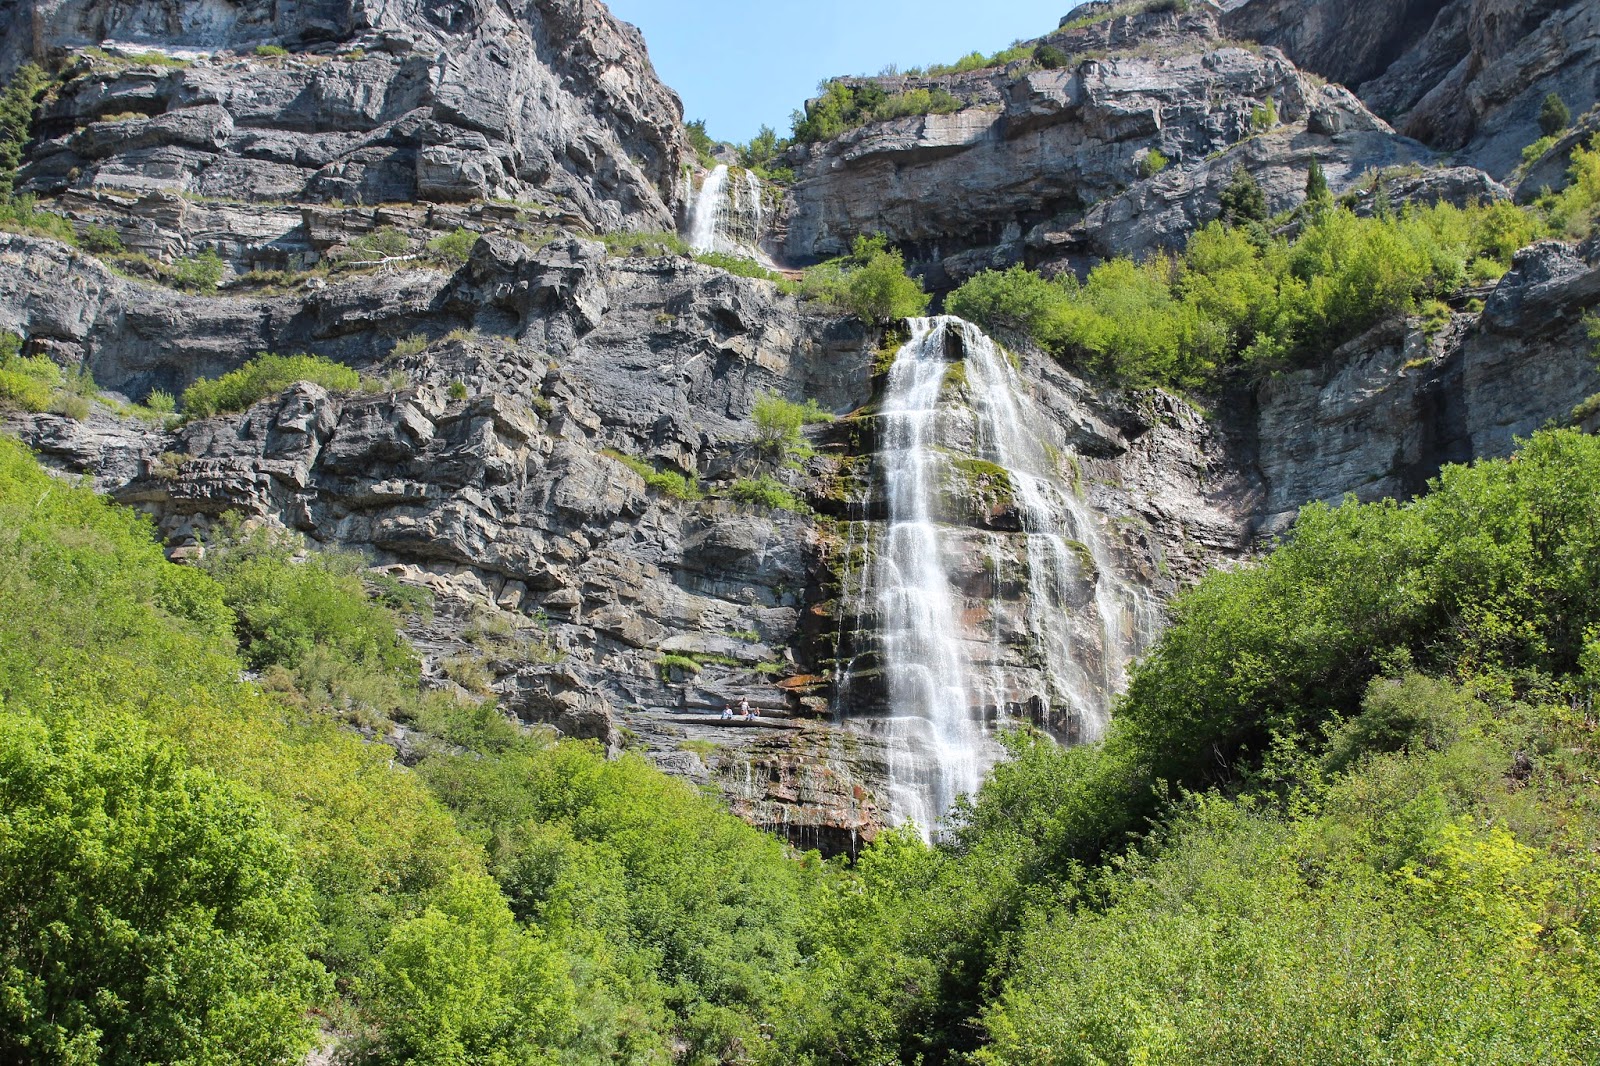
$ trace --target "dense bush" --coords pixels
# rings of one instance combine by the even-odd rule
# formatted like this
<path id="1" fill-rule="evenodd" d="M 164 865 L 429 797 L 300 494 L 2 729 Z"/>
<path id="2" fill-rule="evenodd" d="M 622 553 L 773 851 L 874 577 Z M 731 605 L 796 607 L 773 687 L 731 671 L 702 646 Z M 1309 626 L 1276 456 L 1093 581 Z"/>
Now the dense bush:
<path id="1" fill-rule="evenodd" d="M 803 277 L 801 295 L 836 306 L 870 323 L 879 324 L 925 314 L 931 299 L 918 282 L 906 275 L 903 255 L 897 250 L 890 250 L 882 235 L 857 237 L 852 255 L 809 269 Z"/>
<path id="2" fill-rule="evenodd" d="M 200 379 L 183 391 L 182 406 L 185 418 L 207 418 L 221 413 L 240 411 L 301 381 L 313 382 L 336 393 L 358 390 L 362 381 L 354 369 L 315 355 L 281 356 L 260 352 L 256 358 L 217 379 Z"/>
<path id="3" fill-rule="evenodd" d="M 41 412 L 48 409 L 57 390 L 61 388 L 64 380 L 61 368 L 46 356 L 22 356 L 21 351 L 21 339 L 14 334 L 0 332 L 0 407 L 9 406 L 32 412 Z"/>
<path id="4" fill-rule="evenodd" d="M 11 710 L 0 716 L 0 948 L 0 1053 L 9 1061 L 39 1063 L 185 1061 L 245 1065 L 299 1062 L 314 1042 L 307 1010 L 327 994 L 325 971 L 307 956 L 314 916 L 309 886 L 297 875 L 294 850 L 259 797 L 187 765 L 171 744 L 150 738 L 136 719 L 85 720 L 65 714 L 51 722 Z"/>
<path id="5" fill-rule="evenodd" d="M 918 115 L 954 113 L 965 105 L 942 87 L 913 89 L 891 94 L 871 82 L 858 83 L 853 87 L 835 79 L 826 83 L 819 99 L 808 103 L 804 114 L 796 110 L 792 119 L 794 139 L 802 144 L 832 139 L 853 128 L 894 118 Z"/>
<path id="6" fill-rule="evenodd" d="M 467 262 L 480 234 L 464 228 L 457 228 L 450 233 L 434 237 L 427 242 L 426 247 L 435 259 L 447 265 L 455 266 Z"/>
<path id="7" fill-rule="evenodd" d="M 696 479 L 679 472 L 670 470 L 658 470 L 648 462 L 637 457 L 610 450 L 607 454 L 640 476 L 651 490 L 676 499 L 690 501 L 702 499 L 703 493 Z"/>
<path id="8" fill-rule="evenodd" d="M 31 136 L 32 121 L 39 99 L 49 85 L 49 78 L 40 68 L 30 63 L 18 67 L 0 96 L 0 203 L 9 202 L 14 194 L 16 172 L 21 165 L 25 147 Z"/>
<path id="9" fill-rule="evenodd" d="M 791 460 L 804 460 L 812 454 L 804 439 L 803 428 L 807 425 L 832 421 L 833 416 L 824 410 L 812 399 L 802 404 L 785 400 L 775 392 L 765 392 L 758 395 L 753 403 L 751 416 L 756 428 L 755 446 L 763 455 L 779 463 Z"/>
<path id="10" fill-rule="evenodd" d="M 167 275 L 176 287 L 203 293 L 216 292 L 224 274 L 224 263 L 215 249 L 207 249 L 196 256 L 177 259 L 171 265 Z"/>
<path id="11" fill-rule="evenodd" d="M 709 170 L 717 166 L 713 153 L 717 145 L 707 132 L 705 120 L 694 120 L 686 123 L 685 129 L 687 138 L 691 147 L 696 153 L 697 159 L 702 167 Z"/>
<path id="12" fill-rule="evenodd" d="M 776 479 L 764 475 L 757 478 L 743 478 L 736 481 L 728 490 L 728 497 L 738 502 L 753 504 L 771 509 L 802 513 L 808 509 L 802 499 Z"/>
<path id="13" fill-rule="evenodd" d="M 1444 204 L 1384 218 L 1358 218 L 1346 209 L 1322 205 L 1306 222 L 1296 238 L 1271 238 L 1250 223 L 1263 214 L 1249 188 L 1236 180 L 1239 192 L 1229 201 L 1236 226 L 1215 223 L 1193 234 L 1182 257 L 1108 261 L 1094 268 L 1082 285 L 1071 275 L 1046 280 L 1022 268 L 979 274 L 950 295 L 948 311 L 991 327 L 1025 334 L 1046 350 L 1133 386 L 1203 387 L 1231 366 L 1270 370 L 1302 357 L 1324 354 L 1390 315 L 1415 312 L 1426 300 L 1451 293 L 1469 281 L 1498 277 L 1516 250 L 1538 236 L 1541 227 L 1535 218 L 1506 202 L 1463 210 Z"/>
<path id="14" fill-rule="evenodd" d="M 1541 205 L 1549 211 L 1552 225 L 1557 235 L 1574 239 L 1582 239 L 1594 232 L 1600 213 L 1600 133 L 1587 144 L 1574 150 L 1570 172 L 1570 184 L 1561 193 L 1543 198 Z"/>

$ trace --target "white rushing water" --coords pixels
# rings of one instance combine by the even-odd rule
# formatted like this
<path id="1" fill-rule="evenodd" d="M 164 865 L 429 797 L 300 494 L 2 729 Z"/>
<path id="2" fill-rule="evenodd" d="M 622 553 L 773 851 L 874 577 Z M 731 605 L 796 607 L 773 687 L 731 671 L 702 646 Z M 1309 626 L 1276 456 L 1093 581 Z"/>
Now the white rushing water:
<path id="1" fill-rule="evenodd" d="M 1072 742 L 1098 739 L 1129 660 L 1153 630 L 1159 614 L 1141 590 L 1119 578 L 1102 532 L 1103 518 L 1081 499 L 1062 470 L 1047 415 L 1036 408 L 1009 356 L 978 328 L 953 316 L 912 320 L 912 337 L 897 354 L 890 372 L 881 418 L 880 462 L 888 503 L 888 523 L 866 579 L 876 610 L 889 703 L 886 727 L 891 814 L 896 823 L 915 822 L 930 838 L 958 795 L 975 791 L 1000 754 L 992 729 L 1019 712 L 1056 725 L 1056 734 Z M 955 475 L 959 460 L 980 460 L 1003 470 L 1021 532 L 984 532 L 957 518 L 944 493 L 971 481 Z M 987 603 L 963 590 L 961 576 L 983 571 L 993 575 Z M 965 359 L 965 402 L 945 384 L 954 353 Z M 1025 568 L 1027 595 L 1006 597 L 1007 566 Z"/>
<path id="2" fill-rule="evenodd" d="M 957 604 L 944 556 L 945 538 L 934 514 L 943 477 L 939 427 L 939 398 L 948 367 L 944 354 L 945 320 L 913 319 L 913 338 L 898 351 L 889 376 L 883 411 L 880 455 L 888 498 L 889 523 L 872 569 L 891 710 L 888 753 L 892 812 L 899 821 L 913 821 L 927 834 L 959 795 L 975 790 L 994 757 L 979 721 L 974 719 L 965 653 L 958 638 Z"/>
<path id="3" fill-rule="evenodd" d="M 765 237 L 766 216 L 763 184 L 752 171 L 744 170 L 742 180 L 732 180 L 728 165 L 718 165 L 706 176 L 689 212 L 684 236 L 695 254 L 718 252 L 757 260 L 765 265 L 772 265 L 760 246 Z"/>
<path id="4" fill-rule="evenodd" d="M 718 219 L 725 206 L 724 191 L 727 183 L 728 169 L 727 165 L 717 165 L 704 181 L 689 214 L 687 239 L 693 252 L 700 254 L 715 251 Z"/>

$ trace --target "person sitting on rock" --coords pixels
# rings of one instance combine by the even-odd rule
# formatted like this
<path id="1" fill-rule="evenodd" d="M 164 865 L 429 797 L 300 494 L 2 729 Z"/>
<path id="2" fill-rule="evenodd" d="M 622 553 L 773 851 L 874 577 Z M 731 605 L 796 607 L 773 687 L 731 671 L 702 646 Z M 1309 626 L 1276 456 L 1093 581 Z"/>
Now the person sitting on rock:
<path id="1" fill-rule="evenodd" d="M 751 717 L 751 708 L 747 697 L 741 697 L 739 704 L 739 717 L 743 720 L 749 720 Z"/>
<path id="2" fill-rule="evenodd" d="M 731 706 L 725 705 L 721 712 L 720 716 L 722 720 L 730 720 L 735 716 Z"/>

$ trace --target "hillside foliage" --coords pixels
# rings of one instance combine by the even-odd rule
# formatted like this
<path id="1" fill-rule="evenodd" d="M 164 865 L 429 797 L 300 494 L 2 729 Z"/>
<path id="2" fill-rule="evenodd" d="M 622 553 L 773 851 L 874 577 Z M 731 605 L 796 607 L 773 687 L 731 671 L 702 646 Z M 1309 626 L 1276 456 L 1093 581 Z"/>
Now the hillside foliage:
<path id="1" fill-rule="evenodd" d="M 883 834 L 852 868 L 797 854 L 646 763 L 523 728 L 490 703 L 424 692 L 389 605 L 416 603 L 363 579 L 357 560 L 311 552 L 288 536 L 223 524 L 198 570 L 167 563 L 145 520 L 45 474 L 18 444 L 0 442 L 0 873 L 9 934 L 0 944 L 0 1055 L 29 1062 L 298 1062 L 329 1018 L 351 1063 L 909 1063 L 1366 1062 L 1589 1062 L 1600 1052 L 1590 1020 L 1600 1004 L 1600 820 L 1592 702 L 1600 681 L 1600 440 L 1565 431 L 1537 435 L 1516 459 L 1448 469 L 1418 502 L 1310 507 L 1290 538 L 1263 562 L 1208 577 L 1174 604 L 1173 624 L 1140 666 L 1104 744 L 1067 750 L 1023 734 L 938 848 L 902 831 Z M 375 732 L 406 722 L 419 758 L 410 771 L 341 722 Z"/>

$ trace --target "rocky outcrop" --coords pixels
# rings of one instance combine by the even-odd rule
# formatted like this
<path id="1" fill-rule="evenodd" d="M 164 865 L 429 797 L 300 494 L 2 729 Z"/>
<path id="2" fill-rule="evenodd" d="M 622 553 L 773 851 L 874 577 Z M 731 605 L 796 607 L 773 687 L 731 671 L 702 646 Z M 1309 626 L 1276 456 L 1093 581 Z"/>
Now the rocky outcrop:
<path id="1" fill-rule="evenodd" d="M 177 193 L 239 201 L 447 202 L 503 199 L 564 206 L 595 228 L 671 229 L 683 191 L 682 104 L 655 79 L 639 32 L 613 18 L 597 0 L 529 0 L 521 5 L 335 2 L 284 6 L 244 0 L 207 6 L 83 1 L 65 4 L 17 3 L 4 10 L 8 64 L 108 44 L 109 54 L 78 59 L 40 120 L 42 136 L 22 179 L 35 192 Z M 289 54 L 256 55 L 260 46 Z"/>
<path id="2" fill-rule="evenodd" d="M 870 79 L 887 93 L 940 88 L 962 101 L 962 110 L 870 124 L 805 150 L 787 214 L 787 255 L 800 261 L 844 252 L 856 234 L 879 231 L 904 247 L 932 286 L 948 287 L 985 268 L 1137 251 L 1177 243 L 1215 211 L 1215 192 L 1242 163 L 1268 187 L 1275 207 L 1292 206 L 1302 195 L 1310 159 L 1324 159 L 1338 190 L 1369 168 L 1432 159 L 1423 146 L 1403 140 L 1347 91 L 1306 77 L 1276 49 L 1240 45 L 1222 36 L 1216 5 L 1200 0 L 1183 11 L 1116 15 L 1082 26 L 1074 24 L 1042 40 L 1067 60 L 1056 69 L 1042 69 L 1032 59 L 958 76 Z"/>
<path id="3" fill-rule="evenodd" d="M 1586 0 L 1366 0 L 1335 5 L 1314 0 L 1229 0 L 1222 26 L 1230 34 L 1279 47 L 1300 66 L 1352 87 L 1372 109 L 1392 122 L 1397 129 L 1504 179 L 1518 165 L 1522 148 L 1540 137 L 1537 116 L 1546 94 L 1556 92 L 1576 114 L 1588 109 L 1600 94 L 1600 9 Z"/>
<path id="4" fill-rule="evenodd" d="M 1488 295 L 1481 314 L 1461 314 L 1431 338 L 1417 322 L 1391 322 L 1333 352 L 1323 366 L 1278 375 L 1258 387 L 1252 416 L 1256 460 L 1265 493 L 1260 510 L 1261 532 L 1282 531 L 1307 500 L 1337 500 L 1349 492 L 1364 500 L 1418 495 L 1443 464 L 1511 454 L 1517 442 L 1549 424 L 1568 424 L 1573 407 L 1600 390 L 1600 376 L 1584 320 L 1600 303 L 1600 261 L 1584 261 L 1568 246 L 1551 240 L 1523 250 L 1514 267 Z"/>

